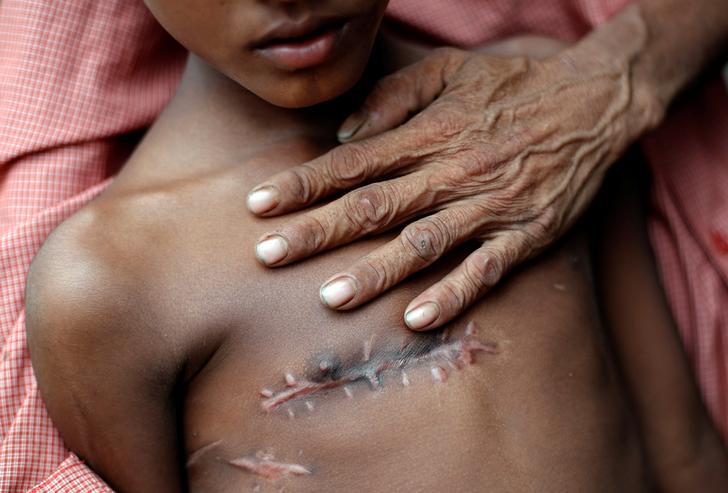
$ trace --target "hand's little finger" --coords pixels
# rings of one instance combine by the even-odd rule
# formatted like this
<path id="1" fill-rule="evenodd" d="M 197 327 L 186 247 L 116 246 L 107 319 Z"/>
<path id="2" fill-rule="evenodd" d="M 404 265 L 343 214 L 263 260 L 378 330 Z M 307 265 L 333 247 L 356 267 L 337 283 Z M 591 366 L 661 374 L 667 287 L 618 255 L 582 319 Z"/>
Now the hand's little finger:
<path id="1" fill-rule="evenodd" d="M 328 307 L 336 309 L 348 309 L 356 307 L 376 297 L 412 274 L 433 263 L 453 247 L 473 235 L 476 227 L 476 222 L 467 211 L 461 208 L 445 210 L 417 221 L 405 227 L 399 236 L 358 261 L 350 268 L 331 277 L 321 288 L 321 299 Z"/>
<path id="2" fill-rule="evenodd" d="M 408 327 L 414 330 L 430 330 L 438 327 L 459 315 L 476 300 L 494 286 L 510 268 L 529 255 L 528 244 L 522 232 L 510 231 L 500 234 L 489 240 L 485 241 L 484 245 L 471 254 L 455 269 L 439 282 L 429 288 L 414 299 L 408 306 L 405 312 L 405 321 Z"/>

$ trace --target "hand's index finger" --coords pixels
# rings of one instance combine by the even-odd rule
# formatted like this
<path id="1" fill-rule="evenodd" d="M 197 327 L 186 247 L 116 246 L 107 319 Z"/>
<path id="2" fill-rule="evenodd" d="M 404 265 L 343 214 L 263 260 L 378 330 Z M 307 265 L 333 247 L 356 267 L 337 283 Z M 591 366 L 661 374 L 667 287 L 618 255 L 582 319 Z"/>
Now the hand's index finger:
<path id="1" fill-rule="evenodd" d="M 320 157 L 277 174 L 262 184 L 254 188 L 248 195 L 247 206 L 254 214 L 268 216 L 278 215 L 298 210 L 315 203 L 328 195 L 365 183 L 369 180 L 387 174 L 416 160 L 421 153 L 424 136 L 422 132 L 406 125 L 389 132 L 367 139 L 338 146 Z"/>

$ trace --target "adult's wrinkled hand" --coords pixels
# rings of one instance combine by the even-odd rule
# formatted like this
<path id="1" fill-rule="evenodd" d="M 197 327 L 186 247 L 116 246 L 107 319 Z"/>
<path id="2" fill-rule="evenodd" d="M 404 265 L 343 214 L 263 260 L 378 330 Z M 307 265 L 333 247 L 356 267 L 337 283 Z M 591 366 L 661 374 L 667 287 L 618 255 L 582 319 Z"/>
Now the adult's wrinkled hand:
<path id="1" fill-rule="evenodd" d="M 417 331 L 437 327 L 456 316 L 493 286 L 514 266 L 540 251 L 564 233 L 595 196 L 607 168 L 648 125 L 645 110 L 631 84 L 629 60 L 605 60 L 595 46 L 583 43 L 544 60 L 525 57 L 506 58 L 449 48 L 436 50 L 423 60 L 381 80 L 360 109 L 343 123 L 338 138 L 346 143 L 312 161 L 277 174 L 253 190 L 247 199 L 250 210 L 261 216 L 278 215 L 306 207 L 335 192 L 377 180 L 326 205 L 299 216 L 261 238 L 256 248 L 258 258 L 268 266 L 280 266 L 411 220 L 397 238 L 363 257 L 348 269 L 331 277 L 321 288 L 321 300 L 333 309 L 350 309 L 370 300 L 415 272 L 425 268 L 460 243 L 477 238 L 482 244 L 448 275 L 413 299 L 405 311 L 406 324 Z"/>

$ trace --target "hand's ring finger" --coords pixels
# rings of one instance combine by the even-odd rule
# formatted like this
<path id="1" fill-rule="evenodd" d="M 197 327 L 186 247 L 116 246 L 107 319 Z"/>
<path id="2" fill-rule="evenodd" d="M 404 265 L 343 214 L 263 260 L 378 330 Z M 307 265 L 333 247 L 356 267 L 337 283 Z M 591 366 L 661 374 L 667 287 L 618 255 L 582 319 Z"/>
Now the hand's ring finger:
<path id="1" fill-rule="evenodd" d="M 354 308 L 384 292 L 404 279 L 430 265 L 455 246 L 475 234 L 480 225 L 477 219 L 464 206 L 445 210 L 417 221 L 405 227 L 398 237 L 362 258 L 347 270 L 331 277 L 322 287 L 320 292 L 322 301 L 331 308 L 340 309 Z"/>

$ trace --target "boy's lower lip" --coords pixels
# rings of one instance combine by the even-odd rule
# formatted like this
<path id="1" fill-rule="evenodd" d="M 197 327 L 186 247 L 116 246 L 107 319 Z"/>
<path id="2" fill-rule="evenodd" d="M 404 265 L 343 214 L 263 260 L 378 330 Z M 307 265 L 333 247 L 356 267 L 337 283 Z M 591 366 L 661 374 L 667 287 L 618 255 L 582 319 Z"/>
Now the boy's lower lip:
<path id="1" fill-rule="evenodd" d="M 336 26 L 306 38 L 272 43 L 256 50 L 260 54 L 281 68 L 289 70 L 299 70 L 319 65 L 327 61 L 331 56 L 346 26 L 346 24 Z"/>

